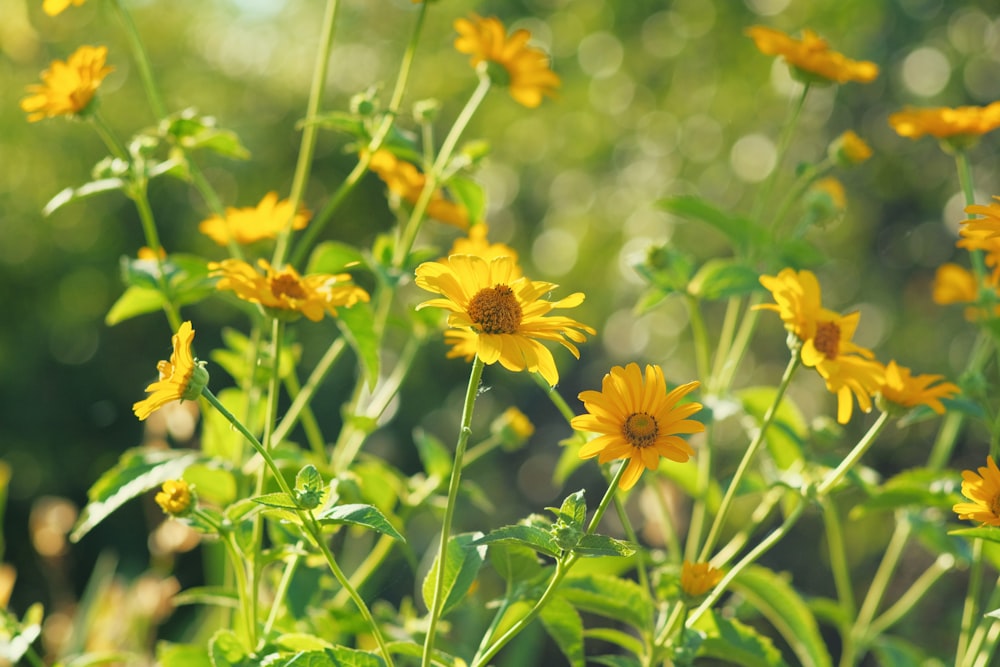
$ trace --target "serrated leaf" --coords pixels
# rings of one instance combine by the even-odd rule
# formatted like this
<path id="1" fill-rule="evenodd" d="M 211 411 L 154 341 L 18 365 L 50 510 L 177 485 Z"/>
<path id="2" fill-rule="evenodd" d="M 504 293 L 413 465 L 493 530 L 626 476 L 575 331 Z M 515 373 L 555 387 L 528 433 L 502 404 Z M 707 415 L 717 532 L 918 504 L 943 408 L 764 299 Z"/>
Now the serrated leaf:
<path id="1" fill-rule="evenodd" d="M 334 241 L 324 241 L 316 246 L 310 255 L 307 265 L 306 274 L 337 274 L 342 273 L 348 269 L 360 265 L 364 265 L 364 257 L 358 249 L 348 244 Z"/>
<path id="2" fill-rule="evenodd" d="M 636 551 L 636 546 L 629 542 L 602 535 L 590 534 L 581 537 L 573 549 L 574 552 L 586 557 L 612 556 L 617 557 L 627 557 L 633 555 Z"/>
<path id="3" fill-rule="evenodd" d="M 583 575 L 570 575 L 563 581 L 558 590 L 561 595 L 579 609 L 628 623 L 634 627 L 644 631 L 651 626 L 653 615 L 653 606 L 646 591 L 635 582 L 617 577 L 592 573 Z"/>
<path id="4" fill-rule="evenodd" d="M 547 508 L 556 515 L 557 519 L 575 528 L 582 530 L 586 519 L 587 508 L 585 498 L 585 493 L 582 489 L 567 496 L 559 509 L 551 508 Z"/>
<path id="5" fill-rule="evenodd" d="M 393 526 L 383 514 L 375 506 L 364 504 L 346 504 L 328 508 L 317 515 L 317 519 L 326 524 L 350 524 L 369 528 L 403 542 L 407 541 Z"/>
<path id="6" fill-rule="evenodd" d="M 221 586 L 205 586 L 185 589 L 172 597 L 172 604 L 176 606 L 189 605 L 201 605 L 239 608 L 239 599 L 234 590 Z"/>
<path id="7" fill-rule="evenodd" d="M 688 291 L 703 300 L 711 301 L 749 294 L 754 291 L 760 289 L 759 274 L 753 269 L 732 259 L 710 259 L 700 267 L 691 280 Z"/>
<path id="8" fill-rule="evenodd" d="M 159 289 L 136 286 L 129 286 L 111 307 L 105 317 L 105 325 L 113 326 L 123 321 L 145 314 L 161 310 L 165 302 Z"/>
<path id="9" fill-rule="evenodd" d="M 491 531 L 485 536 L 476 541 L 476 545 L 503 544 L 519 544 L 553 557 L 559 556 L 561 549 L 549 530 L 533 525 L 518 524 L 505 526 Z"/>
<path id="10" fill-rule="evenodd" d="M 808 433 L 808 426 L 804 417 L 792 399 L 786 393 L 765 435 L 765 440 L 768 450 L 779 469 L 786 470 L 803 460 L 802 447 Z M 745 412 L 754 418 L 756 424 L 759 428 L 769 407 L 773 404 L 778 389 L 770 386 L 758 386 L 744 389 L 736 393 Z"/>
<path id="11" fill-rule="evenodd" d="M 449 449 L 438 439 L 424 430 L 417 427 L 413 432 L 413 440 L 425 472 L 428 477 L 435 478 L 442 480 L 448 479 L 453 465 L 453 456 Z"/>
<path id="12" fill-rule="evenodd" d="M 759 633 L 756 629 L 737 620 L 722 618 L 710 610 L 698 619 L 693 628 L 703 633 L 705 637 L 697 653 L 698 656 L 717 659 L 744 667 L 788 667 L 781 654 L 774 645 L 771 639 Z"/>
<path id="13" fill-rule="evenodd" d="M 342 333 L 357 355 L 369 387 L 374 388 L 378 380 L 379 364 L 378 337 L 375 332 L 374 319 L 374 313 L 370 305 L 365 302 L 359 302 L 349 308 L 338 308 L 336 320 Z"/>
<path id="14" fill-rule="evenodd" d="M 447 544 L 442 593 L 444 599 L 439 616 L 443 617 L 463 600 L 476 578 L 486 556 L 486 547 L 478 544 L 477 540 L 483 536 L 481 532 L 453 535 Z M 437 577 L 439 554 L 435 559 L 423 582 L 421 591 L 426 608 L 431 610 Z"/>
<path id="15" fill-rule="evenodd" d="M 752 247 L 762 247 L 767 243 L 768 237 L 766 231 L 747 218 L 729 213 L 717 208 L 706 200 L 696 196 L 678 196 L 659 201 L 660 206 L 669 212 L 684 217 L 702 221 L 708 224 L 724 234 L 738 247 L 745 249 Z"/>
<path id="16" fill-rule="evenodd" d="M 295 500 L 285 492 L 274 492 L 250 498 L 254 502 L 269 507 L 294 510 L 299 508 Z"/>
<path id="17" fill-rule="evenodd" d="M 739 574 L 730 585 L 731 589 L 741 594 L 775 627 L 792 649 L 801 664 L 816 667 L 831 667 L 832 660 L 820 634 L 818 624 L 811 611 L 793 587 L 783 578 L 769 569 L 759 566 L 751 566 Z"/>
<path id="18" fill-rule="evenodd" d="M 160 485 L 167 480 L 180 478 L 186 468 L 198 459 L 198 454 L 189 450 L 169 450 L 138 447 L 126 451 L 119 459 L 118 463 L 103 474 L 88 492 L 88 501 L 70 535 L 70 540 L 75 543 L 125 502 Z"/>
<path id="19" fill-rule="evenodd" d="M 546 605 L 541 608 L 540 619 L 547 632 L 565 656 L 572 667 L 585 667 L 583 632 L 584 627 L 582 619 L 572 604 L 556 596 Z"/>
<path id="20" fill-rule="evenodd" d="M 954 471 L 944 471 L 925 468 L 914 468 L 898 474 L 889 479 L 872 491 L 870 497 L 851 511 L 851 517 L 856 518 L 868 512 L 893 510 L 903 507 L 935 507 L 950 511 L 954 504 L 961 501 L 961 475 Z"/>
<path id="21" fill-rule="evenodd" d="M 470 225 L 478 224 L 483 221 L 486 207 L 486 197 L 482 185 L 471 179 L 459 176 L 454 176 L 447 181 L 447 188 L 461 204 L 466 211 Z"/>
<path id="22" fill-rule="evenodd" d="M 44 207 L 42 211 L 43 216 L 48 216 L 63 206 L 73 201 L 93 196 L 105 192 L 125 189 L 125 181 L 120 178 L 107 178 L 89 182 L 76 188 L 68 187 L 56 194 Z"/>

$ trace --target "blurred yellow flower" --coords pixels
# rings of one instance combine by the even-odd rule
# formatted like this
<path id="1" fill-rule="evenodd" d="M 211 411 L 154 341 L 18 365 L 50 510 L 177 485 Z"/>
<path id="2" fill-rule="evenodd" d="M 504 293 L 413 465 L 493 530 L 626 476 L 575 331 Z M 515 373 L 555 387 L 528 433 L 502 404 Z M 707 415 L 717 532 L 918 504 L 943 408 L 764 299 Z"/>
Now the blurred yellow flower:
<path id="1" fill-rule="evenodd" d="M 790 268 L 784 268 L 775 276 L 762 275 L 759 280 L 762 285 L 770 291 L 776 303 L 758 305 L 757 309 L 774 311 L 778 313 L 787 330 L 794 334 L 801 342 L 813 337 L 816 332 L 816 322 L 821 318 L 829 319 L 838 316 L 836 312 L 822 308 L 820 287 L 815 275 L 809 270 L 796 271 Z"/>
<path id="2" fill-rule="evenodd" d="M 601 434 L 580 448 L 579 457 L 585 459 L 597 456 L 600 464 L 619 459 L 630 459 L 618 487 L 627 490 L 634 486 L 644 469 L 657 470 L 661 457 L 684 463 L 695 451 L 679 434 L 692 434 L 704 431 L 704 424 L 687 418 L 703 408 L 702 404 L 694 402 L 677 405 L 680 400 L 701 385 L 695 381 L 676 387 L 668 393 L 663 371 L 659 366 L 646 364 L 645 378 L 637 363 L 629 363 L 626 367 L 614 366 L 603 378 L 601 391 L 587 390 L 578 395 L 588 413 L 572 418 L 571 425 L 576 430 Z"/>
<path id="3" fill-rule="evenodd" d="M 349 307 L 359 302 L 367 302 L 370 296 L 364 289 L 350 283 L 352 277 L 348 274 L 314 274 L 302 276 L 291 266 L 276 270 L 266 260 L 258 259 L 258 265 L 265 271 L 263 276 L 249 264 L 238 259 L 227 259 L 220 262 L 209 263 L 210 275 L 221 276 L 216 289 L 233 291 L 239 298 L 252 303 L 257 303 L 283 317 L 300 313 L 314 322 L 320 321 L 327 312 L 335 316 L 337 307 Z"/>
<path id="4" fill-rule="evenodd" d="M 810 188 L 810 193 L 826 195 L 836 212 L 842 212 L 847 207 L 846 194 L 845 189 L 841 181 L 833 177 L 826 177 L 815 182 Z"/>
<path id="5" fill-rule="evenodd" d="M 873 154 L 871 147 L 859 136 L 851 130 L 847 130 L 837 137 L 830 145 L 829 154 L 833 159 L 843 166 L 852 166 L 860 164 L 868 160 Z"/>
<path id="6" fill-rule="evenodd" d="M 974 138 L 1000 127 L 1000 102 L 994 102 L 985 107 L 975 106 L 924 108 L 916 108 L 908 107 L 889 116 L 889 123 L 900 136 L 916 139 L 928 135 L 941 139 L 956 137 L 965 137 Z"/>
<path id="7" fill-rule="evenodd" d="M 971 520 L 979 522 L 983 525 L 1000 526 L 1000 472 L 992 456 L 987 457 L 987 466 L 978 468 L 978 473 L 968 470 L 963 471 L 962 493 L 970 502 L 957 503 L 953 506 L 953 510 L 961 520 Z"/>
<path id="8" fill-rule="evenodd" d="M 981 221 L 975 228 L 967 224 L 962 224 L 959 230 L 960 237 L 955 246 L 971 251 L 978 250 L 983 252 L 983 260 L 985 265 L 992 270 L 989 280 L 992 286 L 996 286 L 1000 281 L 1000 236 L 992 231 L 986 221 Z"/>
<path id="9" fill-rule="evenodd" d="M 548 59 L 543 51 L 527 44 L 531 36 L 527 30 L 518 29 L 508 37 L 504 26 L 500 20 L 494 17 L 485 18 L 473 13 L 469 18 L 459 18 L 453 24 L 459 35 L 454 44 L 457 51 L 471 56 L 470 63 L 474 68 L 483 62 L 493 62 L 501 66 L 507 75 L 507 86 L 512 97 L 523 106 L 530 108 L 539 107 L 544 96 L 553 96 L 556 88 L 561 84 L 559 78 L 550 68 Z"/>
<path id="10" fill-rule="evenodd" d="M 680 582 L 683 593 L 690 598 L 698 598 L 713 589 L 721 580 L 724 572 L 712 567 L 708 562 L 694 563 L 685 560 L 683 563 Z"/>
<path id="11" fill-rule="evenodd" d="M 370 169 L 384 181 L 390 192 L 412 205 L 417 202 L 426 183 L 426 176 L 410 163 L 399 159 L 391 152 L 385 149 L 380 149 L 373 154 L 370 163 Z M 446 198 L 440 187 L 432 194 L 426 210 L 429 217 L 464 230 L 469 227 L 468 215 L 464 207 Z"/>
<path id="12" fill-rule="evenodd" d="M 535 432 L 535 427 L 527 416 L 517 408 L 512 406 L 508 408 L 491 423 L 490 428 L 491 433 L 500 438 L 505 449 L 510 450 L 517 449 L 527 441 Z"/>
<path id="13" fill-rule="evenodd" d="M 488 224 L 480 223 L 469 228 L 467 237 L 459 237 L 454 242 L 449 255 L 463 254 L 476 255 L 488 261 L 501 256 L 511 257 L 516 263 L 518 259 L 518 253 L 508 245 L 501 243 L 490 243 L 488 239 Z"/>
<path id="14" fill-rule="evenodd" d="M 85 0 L 44 0 L 43 5 L 43 11 L 50 16 L 55 16 L 61 13 L 71 5 L 78 6 L 84 4 Z"/>
<path id="15" fill-rule="evenodd" d="M 145 420 L 155 411 L 174 400 L 193 400 L 199 397 L 208 380 L 208 374 L 201 363 L 193 358 L 191 350 L 194 332 L 190 321 L 185 321 L 172 338 L 173 350 L 169 361 L 160 361 L 157 366 L 160 378 L 146 387 L 145 391 L 151 395 L 133 405 L 133 411 L 140 420 Z"/>
<path id="16" fill-rule="evenodd" d="M 162 484 L 161 491 L 156 494 L 155 501 L 165 513 L 174 516 L 181 516 L 185 514 L 190 510 L 192 502 L 192 494 L 189 484 L 183 479 L 177 480 L 167 480 Z"/>
<path id="17" fill-rule="evenodd" d="M 293 230 L 299 230 L 305 227 L 310 217 L 310 213 L 302 208 L 292 217 L 291 201 L 287 200 L 278 201 L 278 193 L 271 191 L 256 206 L 238 208 L 227 207 L 225 217 L 214 215 L 200 223 L 199 231 L 208 236 L 220 246 L 225 246 L 231 241 L 241 244 L 248 244 L 264 239 L 275 238 L 291 220 Z"/>
<path id="18" fill-rule="evenodd" d="M 105 65 L 108 51 L 106 47 L 80 46 L 66 61 L 54 60 L 48 69 L 41 74 L 43 84 L 31 84 L 26 89 L 31 94 L 20 101 L 20 108 L 29 114 L 28 121 L 32 123 L 45 118 L 63 115 L 69 116 L 81 113 L 88 107 L 102 81 L 114 69 Z"/>
<path id="19" fill-rule="evenodd" d="M 994 202 L 984 205 L 975 204 L 966 206 L 964 210 L 966 214 L 984 216 L 979 218 L 966 219 L 961 221 L 961 233 L 976 232 L 989 232 L 988 238 L 1000 236 L 1000 197 L 993 195 Z"/>
<path id="20" fill-rule="evenodd" d="M 946 409 L 939 399 L 950 398 L 960 391 L 958 386 L 949 382 L 940 382 L 944 376 L 931 374 L 924 374 L 913 376 L 910 369 L 899 365 L 893 359 L 885 368 L 885 381 L 881 388 L 881 396 L 890 402 L 906 408 L 911 408 L 921 405 L 926 405 L 939 414 L 943 414 Z"/>
<path id="21" fill-rule="evenodd" d="M 879 70 L 875 63 L 867 61 L 854 61 L 840 53 L 830 49 L 828 43 L 814 32 L 808 29 L 803 29 L 801 41 L 780 31 L 762 26 L 752 26 L 745 31 L 754 41 L 758 49 L 764 54 L 782 56 L 791 67 L 793 74 L 798 74 L 798 78 L 815 82 L 817 76 L 822 80 L 835 81 L 839 83 L 854 81 L 865 83 L 871 82 L 877 77 Z"/>
<path id="22" fill-rule="evenodd" d="M 436 307 L 450 311 L 447 325 L 462 332 L 458 338 L 463 353 L 452 352 L 448 356 L 459 356 L 475 347 L 475 352 L 485 364 L 499 363 L 510 371 L 538 372 L 553 387 L 558 383 L 558 371 L 551 353 L 540 341 L 557 341 L 579 359 L 579 351 L 574 344 L 586 341 L 585 333 L 594 334 L 594 329 L 568 317 L 548 315 L 555 308 L 573 308 L 583 303 L 584 295 L 578 292 L 553 303 L 542 298 L 558 286 L 549 282 L 532 281 L 521 275 L 513 258 L 503 255 L 488 261 L 473 255 L 453 255 L 444 260 L 422 263 L 416 270 L 416 284 L 423 289 L 442 296 L 420 304 L 417 308 Z"/>
<path id="23" fill-rule="evenodd" d="M 975 275 L 969 270 L 959 265 L 951 263 L 945 263 L 937 268 L 932 286 L 932 300 L 938 305 L 965 304 L 975 304 L 979 298 Z M 970 305 L 965 309 L 964 316 L 967 321 L 974 322 L 980 319 L 983 315 L 983 308 Z M 983 286 L 988 289 L 996 290 L 994 277 L 990 277 Z M 993 316 L 1000 316 L 1000 302 L 994 308 Z"/>

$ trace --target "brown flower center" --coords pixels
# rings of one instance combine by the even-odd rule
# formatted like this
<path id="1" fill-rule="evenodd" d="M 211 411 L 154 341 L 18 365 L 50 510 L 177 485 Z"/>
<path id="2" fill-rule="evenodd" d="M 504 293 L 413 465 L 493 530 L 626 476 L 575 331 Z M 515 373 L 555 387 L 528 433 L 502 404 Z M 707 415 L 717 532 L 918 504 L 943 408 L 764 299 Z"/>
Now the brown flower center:
<path id="1" fill-rule="evenodd" d="M 498 284 L 493 287 L 480 290 L 470 301 L 467 310 L 469 316 L 479 327 L 480 333 L 493 334 L 511 334 L 516 333 L 521 322 L 523 314 L 521 307 L 512 289 L 508 285 Z"/>
<path id="2" fill-rule="evenodd" d="M 1000 494 L 997 494 L 990 500 L 989 505 L 989 509 L 992 514 L 996 517 L 1000 517 Z"/>
<path id="3" fill-rule="evenodd" d="M 658 423 L 654 417 L 644 412 L 637 412 L 630 415 L 625 421 L 622 428 L 622 433 L 628 442 L 636 447 L 643 448 L 649 446 L 654 442 L 658 435 Z"/>
<path id="4" fill-rule="evenodd" d="M 301 284 L 293 275 L 287 274 L 273 276 L 270 281 L 270 288 L 272 293 L 275 298 L 282 298 L 283 296 L 294 299 L 302 299 L 306 297 L 306 293 Z"/>
<path id="5" fill-rule="evenodd" d="M 822 322 L 817 325 L 817 330 L 814 339 L 814 345 L 817 350 L 824 354 L 827 358 L 832 360 L 838 358 L 841 332 L 839 325 L 835 322 Z"/>

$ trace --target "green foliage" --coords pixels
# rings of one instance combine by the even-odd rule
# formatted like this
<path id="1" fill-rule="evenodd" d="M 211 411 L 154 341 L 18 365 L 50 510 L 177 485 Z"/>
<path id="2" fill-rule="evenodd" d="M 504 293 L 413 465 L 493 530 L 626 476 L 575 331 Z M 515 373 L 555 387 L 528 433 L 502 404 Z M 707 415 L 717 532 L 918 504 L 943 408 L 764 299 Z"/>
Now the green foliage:
<path id="1" fill-rule="evenodd" d="M 702 616 L 693 628 L 704 634 L 704 638 L 698 650 L 698 656 L 716 659 L 746 667 L 786 667 L 787 664 L 771 640 L 752 627 L 734 619 L 727 619 L 710 612 Z"/>
<path id="2" fill-rule="evenodd" d="M 445 616 L 462 602 L 476 578 L 480 569 L 486 558 L 486 547 L 478 543 L 481 533 L 467 533 L 452 536 L 449 540 L 445 554 L 444 579 L 441 591 L 444 600 L 441 606 L 441 617 Z M 434 592 L 437 584 L 438 562 L 439 555 L 434 561 L 423 582 L 421 590 L 425 606 L 429 609 L 433 606 Z"/>
<path id="3" fill-rule="evenodd" d="M 405 543 L 405 538 L 396 530 L 382 512 L 372 505 L 358 504 L 347 504 L 327 508 L 319 512 L 316 518 L 325 525 L 338 525 L 349 524 L 369 528 Z"/>

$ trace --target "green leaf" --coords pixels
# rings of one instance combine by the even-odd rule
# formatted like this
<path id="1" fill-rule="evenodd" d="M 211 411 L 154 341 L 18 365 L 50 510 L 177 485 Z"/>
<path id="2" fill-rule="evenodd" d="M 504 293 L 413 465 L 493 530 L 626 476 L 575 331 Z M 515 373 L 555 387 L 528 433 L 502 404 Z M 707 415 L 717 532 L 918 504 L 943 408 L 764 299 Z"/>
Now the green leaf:
<path id="1" fill-rule="evenodd" d="M 585 661 L 583 635 L 583 622 L 579 614 L 571 604 L 563 599 L 556 597 L 541 609 L 540 619 L 547 632 L 566 657 L 572 667 L 585 667 Z"/>
<path id="2" fill-rule="evenodd" d="M 634 266 L 635 271 L 665 296 L 672 293 L 685 293 L 687 289 L 695 270 L 695 259 L 689 254 L 680 250 L 669 244 L 651 247 L 647 254 L 645 262 Z"/>
<path id="3" fill-rule="evenodd" d="M 636 551 L 636 544 L 602 535 L 590 534 L 582 536 L 573 549 L 573 551 L 583 556 L 590 557 L 606 556 L 627 557 L 633 555 Z"/>
<path id="4" fill-rule="evenodd" d="M 405 538 L 395 529 L 382 512 L 372 505 L 362 504 L 346 504 L 328 508 L 317 515 L 317 519 L 326 524 L 350 524 L 369 528 L 398 540 L 405 542 Z"/>
<path id="5" fill-rule="evenodd" d="M 106 326 L 113 326 L 121 322 L 147 313 L 159 311 L 163 306 L 165 302 L 162 295 L 158 289 L 136 286 L 129 286 L 111 307 L 105 317 Z"/>
<path id="6" fill-rule="evenodd" d="M 577 608 L 609 618 L 625 622 L 643 631 L 651 626 L 653 615 L 653 607 L 647 593 L 636 582 L 612 576 L 594 573 L 582 575 L 569 575 L 559 587 L 560 594 Z"/>
<path id="7" fill-rule="evenodd" d="M 308 122 L 324 128 L 341 131 L 360 139 L 367 139 L 369 138 L 363 122 L 354 114 L 341 111 L 333 111 L 315 115 Z"/>
<path id="8" fill-rule="evenodd" d="M 518 524 L 505 526 L 491 531 L 485 536 L 476 541 L 475 545 L 504 544 L 519 544 L 553 557 L 557 557 L 562 551 L 550 531 L 533 525 Z"/>
<path id="9" fill-rule="evenodd" d="M 801 238 L 794 238 L 786 240 L 779 240 L 776 264 L 781 267 L 789 267 L 795 269 L 801 269 L 822 264 L 827 258 L 826 254 L 811 243 Z"/>
<path id="10" fill-rule="evenodd" d="M 588 658 L 591 662 L 610 667 L 642 667 L 642 663 L 636 658 L 629 656 L 606 655 L 594 656 Z"/>
<path id="11" fill-rule="evenodd" d="M 584 634 L 586 638 L 595 639 L 609 643 L 615 644 L 629 652 L 637 656 L 644 655 L 645 649 L 642 641 L 633 635 L 614 628 L 606 628 L 597 627 L 584 630 Z"/>
<path id="12" fill-rule="evenodd" d="M 447 183 L 447 188 L 466 210 L 470 225 L 478 224 L 483 221 L 486 207 L 486 197 L 482 185 L 471 179 L 459 176 L 452 176 Z"/>
<path id="13" fill-rule="evenodd" d="M 483 536 L 481 532 L 453 535 L 447 544 L 442 593 L 444 600 L 441 610 L 441 617 L 443 617 L 463 600 L 473 583 L 486 557 L 486 547 L 478 544 L 477 540 Z M 439 555 L 434 561 L 422 585 L 422 594 L 425 605 L 428 609 L 432 608 L 435 585 L 437 580 L 438 562 Z"/>
<path id="14" fill-rule="evenodd" d="M 357 355 L 369 387 L 374 387 L 377 383 L 379 371 L 379 364 L 378 337 L 375 332 L 374 321 L 374 313 L 369 303 L 360 302 L 349 308 L 340 307 L 337 311 L 336 320 L 341 331 Z"/>
<path id="15" fill-rule="evenodd" d="M 364 257 L 358 249 L 348 244 L 334 241 L 324 241 L 316 246 L 312 252 L 307 265 L 306 274 L 318 273 L 323 274 L 338 274 L 360 265 L 364 265 Z"/>
<path id="16" fill-rule="evenodd" d="M 384 667 L 385 663 L 381 657 L 364 651 L 337 646 L 320 650 L 301 652 L 293 656 L 286 661 L 275 662 L 273 667 Z"/>
<path id="17" fill-rule="evenodd" d="M 586 519 L 587 508 L 585 498 L 585 493 L 582 489 L 567 496 L 559 509 L 551 508 L 546 508 L 555 514 L 558 520 L 576 528 L 582 530 Z"/>
<path id="18" fill-rule="evenodd" d="M 42 211 L 43 216 L 48 216 L 63 206 L 73 201 L 89 197 L 106 192 L 125 189 L 126 182 L 120 178 L 106 178 L 89 182 L 76 188 L 68 187 L 56 194 L 44 207 Z"/>
<path id="19" fill-rule="evenodd" d="M 877 659 L 878 667 L 928 667 L 934 664 L 944 665 L 937 661 L 931 662 L 926 654 L 917 646 L 901 638 L 888 635 L 880 635 L 872 641 L 871 651 Z"/>
<path id="20" fill-rule="evenodd" d="M 138 447 L 126 451 L 115 466 L 104 473 L 88 492 L 88 501 L 70 535 L 70 541 L 76 542 L 128 500 L 159 486 L 167 480 L 180 478 L 187 467 L 198 460 L 198 454 L 189 450 L 169 450 Z"/>
<path id="21" fill-rule="evenodd" d="M 212 663 L 208 652 L 204 646 L 177 644 L 161 641 L 156 645 L 156 664 L 162 667 L 212 667 Z"/>
<path id="22" fill-rule="evenodd" d="M 659 202 L 662 207 L 669 212 L 684 217 L 702 221 L 708 224 L 726 235 L 738 248 L 745 249 L 767 245 L 768 237 L 766 231 L 747 218 L 724 212 L 700 197 L 694 196 L 677 196 L 668 198 Z"/>
<path id="23" fill-rule="evenodd" d="M 786 580 L 771 570 L 760 566 L 751 566 L 739 574 L 731 584 L 731 589 L 743 595 L 755 609 L 767 618 L 790 646 L 801 664 L 817 667 L 829 667 L 833 663 L 820 633 L 815 617 L 800 596 Z"/>
<path id="24" fill-rule="evenodd" d="M 22 620 L 18 622 L 12 614 L 4 609 L 0 608 L 0 629 L 6 630 L 12 626 L 13 633 L 3 637 L 4 641 L 0 643 L 0 659 L 9 660 L 11 664 L 19 664 L 19 661 L 41 634 L 41 628 L 44 612 L 41 603 L 34 603 L 26 611 Z"/>
<path id="25" fill-rule="evenodd" d="M 220 629 L 209 639 L 209 653 L 213 667 L 250 667 L 251 663 L 245 651 L 241 642 L 234 631 L 227 629 Z"/>
<path id="26" fill-rule="evenodd" d="M 419 456 L 425 472 L 428 477 L 444 480 L 449 478 L 453 462 L 452 453 L 439 439 L 422 429 L 418 428 L 413 430 L 413 438 Z"/>
<path id="27" fill-rule="evenodd" d="M 269 507 L 294 510 L 300 508 L 293 497 L 284 492 L 277 492 L 260 495 L 250 499 L 259 504 Z"/>
<path id="28" fill-rule="evenodd" d="M 723 299 L 735 296 L 743 296 L 761 288 L 757 271 L 732 259 L 711 259 L 701 266 L 690 282 L 689 289 L 690 293 L 704 300 L 710 301 Z"/>
<path id="29" fill-rule="evenodd" d="M 223 586 L 204 586 L 185 589 L 175 595 L 172 599 L 172 603 L 177 606 L 186 605 L 200 605 L 239 608 L 239 599 L 234 590 Z"/>
<path id="30" fill-rule="evenodd" d="M 936 507 L 950 512 L 953 505 L 961 500 L 961 475 L 954 471 L 944 471 L 925 468 L 914 468 L 897 474 L 872 491 L 870 497 L 851 511 L 851 518 L 857 518 L 869 512 L 878 511 L 895 510 L 902 507 L 912 507 L 921 508 Z"/>
<path id="31" fill-rule="evenodd" d="M 803 460 L 802 447 L 809 431 L 805 418 L 792 399 L 786 393 L 765 435 L 765 442 L 771 455 L 779 469 L 786 470 Z M 753 417 L 758 427 L 763 423 L 764 416 L 774 401 L 777 391 L 776 387 L 766 386 L 745 388 L 737 393 L 745 412 Z"/>
<path id="32" fill-rule="evenodd" d="M 1000 528 L 992 526 L 982 526 L 980 527 L 959 529 L 948 531 L 948 535 L 953 535 L 970 538 L 982 539 L 991 542 L 1000 543 Z"/>
<path id="33" fill-rule="evenodd" d="M 229 505 L 236 500 L 237 490 L 237 482 L 233 473 L 229 470 L 219 467 L 218 463 L 210 461 L 205 463 L 196 463 L 188 467 L 184 473 L 184 479 L 196 489 L 199 500 L 207 501 L 213 505 L 224 507 Z"/>
<path id="34" fill-rule="evenodd" d="M 488 553 L 489 560 L 494 569 L 508 584 L 512 584 L 534 580 L 542 573 L 543 567 L 535 549 L 516 543 L 495 542 L 491 544 Z"/>
<path id="35" fill-rule="evenodd" d="M 188 108 L 165 119 L 161 126 L 161 133 L 177 145 L 187 150 L 205 148 L 223 156 L 238 159 L 249 159 L 250 152 L 242 145 L 237 135 L 233 131 L 217 128 L 215 117 L 199 115 L 195 109 Z"/>
<path id="36" fill-rule="evenodd" d="M 699 618 L 693 628 L 703 633 L 705 637 L 698 651 L 697 656 L 717 659 L 746 667 L 787 667 L 783 657 L 770 638 L 760 634 L 757 630 L 734 619 L 725 619 L 710 610 Z"/>

